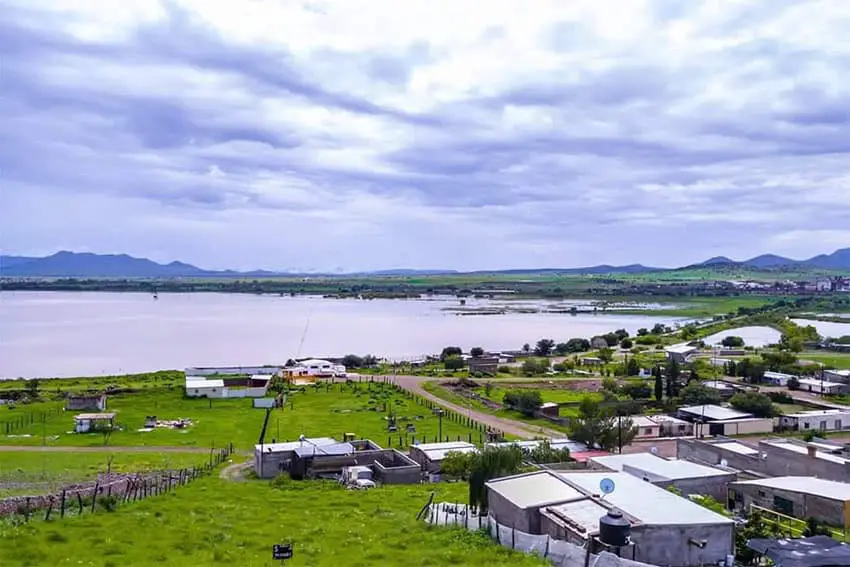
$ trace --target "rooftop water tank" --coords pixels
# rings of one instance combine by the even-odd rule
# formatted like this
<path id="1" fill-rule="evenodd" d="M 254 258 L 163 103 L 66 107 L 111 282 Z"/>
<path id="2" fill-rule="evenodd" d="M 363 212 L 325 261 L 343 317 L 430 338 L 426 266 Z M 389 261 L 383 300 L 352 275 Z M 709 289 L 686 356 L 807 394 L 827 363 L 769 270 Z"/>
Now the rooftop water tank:
<path id="1" fill-rule="evenodd" d="M 624 547 L 629 545 L 630 531 L 630 525 L 628 521 L 623 518 L 623 514 L 619 510 L 611 509 L 606 515 L 600 518 L 599 527 L 599 539 L 603 544 L 614 547 Z"/>

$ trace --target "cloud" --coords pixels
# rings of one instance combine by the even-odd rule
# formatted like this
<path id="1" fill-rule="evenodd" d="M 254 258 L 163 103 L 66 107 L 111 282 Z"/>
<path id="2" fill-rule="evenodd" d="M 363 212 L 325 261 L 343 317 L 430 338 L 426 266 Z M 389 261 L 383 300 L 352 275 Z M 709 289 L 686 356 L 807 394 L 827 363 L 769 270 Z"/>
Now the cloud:
<path id="1" fill-rule="evenodd" d="M 354 270 L 406 266 L 470 269 L 611 263 L 684 264 L 717 254 L 741 257 L 767 252 L 811 255 L 844 245 L 850 210 L 847 125 L 850 120 L 850 48 L 843 40 L 850 9 L 842 0 L 707 2 L 673 0 L 538 2 L 531 6 L 511 0 L 491 1 L 486 11 L 449 1 L 251 2 L 249 6 L 193 0 L 107 2 L 1 0 L 0 43 L 3 50 L 0 145 L 0 205 L 6 250 L 34 255 L 69 248 L 183 260 L 211 267 Z"/>

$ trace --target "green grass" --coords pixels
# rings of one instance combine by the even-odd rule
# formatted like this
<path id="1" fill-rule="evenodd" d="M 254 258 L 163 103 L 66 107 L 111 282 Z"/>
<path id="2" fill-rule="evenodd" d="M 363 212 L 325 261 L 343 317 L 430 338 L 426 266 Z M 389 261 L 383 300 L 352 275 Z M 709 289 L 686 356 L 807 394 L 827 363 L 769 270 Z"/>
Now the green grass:
<path id="1" fill-rule="evenodd" d="M 832 352 L 828 353 L 820 352 L 805 352 L 798 355 L 800 360 L 809 360 L 821 363 L 827 366 L 839 369 L 850 369 L 850 353 L 838 353 Z"/>
<path id="2" fill-rule="evenodd" d="M 102 391 L 111 386 L 126 389 L 157 389 L 171 387 L 182 388 L 185 377 L 184 371 L 165 370 L 157 372 L 130 375 L 91 377 L 59 378 L 37 379 L 37 389 L 42 395 L 49 394 L 62 394 L 68 392 L 80 392 L 92 390 Z M 8 391 L 13 390 L 26 391 L 28 386 L 33 381 L 22 379 L 0 380 L 0 391 Z"/>
<path id="3" fill-rule="evenodd" d="M 294 554 L 286 567 L 359 566 L 516 566 L 549 565 L 545 560 L 504 549 L 484 534 L 468 532 L 459 528 L 433 527 L 414 519 L 433 489 L 436 501 L 466 502 L 468 493 L 466 484 L 391 486 L 365 491 L 346 491 L 335 484 L 321 481 L 287 482 L 278 488 L 265 481 L 228 482 L 212 476 L 172 493 L 119 507 L 115 513 L 103 512 L 47 522 L 40 520 L 19 527 L 0 523 L 0 565 L 7 567 L 67 565 L 183 567 L 189 565 L 276 566 L 271 557 L 272 544 L 292 542 Z"/>
<path id="4" fill-rule="evenodd" d="M 99 473 L 111 472 L 138 472 L 181 468 L 203 464 L 206 455 L 197 453 L 138 453 L 99 451 L 74 453 L 66 452 L 28 452 L 22 451 L 6 452 L 0 451 L 0 497 L 16 494 L 35 494 L 72 483 L 96 478 Z M 4 488 L 5 483 L 16 483 L 15 488 Z"/>
<path id="5" fill-rule="evenodd" d="M 251 449 L 258 440 L 266 410 L 252 408 L 252 399 L 217 399 L 184 398 L 181 390 L 114 395 L 109 398 L 109 411 L 117 412 L 116 422 L 123 429 L 113 433 L 107 443 L 113 446 L 133 446 L 222 447 L 231 441 L 237 449 Z M 351 432 L 360 438 L 369 438 L 381 445 L 387 444 L 387 411 L 370 411 L 383 403 L 400 418 L 409 417 L 415 425 L 417 439 L 427 436 L 433 439 L 438 433 L 438 419 L 425 407 L 382 384 L 369 384 L 365 382 L 355 388 L 334 384 L 330 390 L 309 388 L 302 392 L 290 394 L 285 409 L 275 409 L 269 421 L 266 440 L 295 440 L 302 434 L 309 437 L 330 436 L 340 439 L 344 433 Z M 29 434 L 29 438 L 0 435 L 0 445 L 41 445 L 44 438 L 48 445 L 104 446 L 104 437 L 100 434 L 73 434 L 73 412 L 58 414 L 43 425 L 38 423 L 16 431 L 16 435 Z M 188 417 L 194 424 L 186 430 L 159 429 L 149 432 L 139 432 L 147 415 L 156 415 L 161 421 Z M 443 436 L 468 438 L 470 434 L 478 441 L 478 432 L 444 417 L 442 426 Z M 393 447 L 398 443 L 398 436 L 393 437 Z M 25 411 L 23 405 L 13 411 Z"/>

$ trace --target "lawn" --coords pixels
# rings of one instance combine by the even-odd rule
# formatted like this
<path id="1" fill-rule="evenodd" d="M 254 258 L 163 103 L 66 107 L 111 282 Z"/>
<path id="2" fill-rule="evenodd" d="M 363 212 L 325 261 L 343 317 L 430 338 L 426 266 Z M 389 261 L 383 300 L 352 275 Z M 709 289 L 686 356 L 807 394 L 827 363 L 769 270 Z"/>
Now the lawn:
<path id="1" fill-rule="evenodd" d="M 109 411 L 117 412 L 116 422 L 122 428 L 107 439 L 101 434 L 74 434 L 72 413 L 59 413 L 44 423 L 36 423 L 16 431 L 14 436 L 0 435 L 0 445 L 62 445 L 85 446 L 131 446 L 222 447 L 231 442 L 240 450 L 250 449 L 258 441 L 265 414 L 265 410 L 253 408 L 251 399 L 215 399 L 185 398 L 181 389 L 172 391 L 165 390 L 109 396 Z M 339 383 L 289 394 L 285 408 L 272 411 L 265 440 L 296 440 L 302 433 L 308 437 L 329 436 L 341 438 L 344 433 L 351 432 L 360 438 L 368 438 L 382 445 L 387 443 L 387 414 L 392 410 L 401 421 L 399 430 L 404 431 L 404 418 L 410 418 L 416 429 L 416 440 L 427 437 L 433 441 L 439 431 L 439 421 L 427 408 L 406 397 L 388 385 L 364 382 L 350 387 Z M 194 424 L 185 430 L 159 429 L 148 432 L 140 432 L 148 415 L 155 415 L 159 420 L 190 419 Z M 444 418 L 442 422 L 442 436 L 470 438 L 478 442 L 480 431 Z M 413 440 L 394 433 L 392 446 Z M 13 411 L 27 411 L 24 405 Z"/>
<path id="2" fill-rule="evenodd" d="M 466 502 L 467 486 L 461 483 L 432 485 L 388 486 L 367 491 L 346 491 L 333 482 L 315 481 L 271 483 L 263 481 L 229 482 L 212 475 L 175 492 L 119 507 L 115 513 L 104 512 L 46 522 L 40 520 L 21 526 L 0 523 L 0 565 L 20 567 L 37 565 L 154 566 L 160 567 L 196 565 L 273 566 L 271 545 L 292 542 L 293 557 L 286 566 L 425 566 L 462 565 L 517 566 L 548 565 L 547 561 L 503 548 L 484 535 L 455 528 L 432 527 L 414 518 L 434 490 L 436 501 Z"/>
<path id="3" fill-rule="evenodd" d="M 809 360 L 821 363 L 827 366 L 839 369 L 850 369 L 850 353 L 822 352 L 805 352 L 798 355 L 801 360 Z"/>
<path id="4" fill-rule="evenodd" d="M 36 494 L 69 484 L 96 478 L 99 473 L 111 472 L 137 472 L 180 468 L 203 464 L 206 458 L 204 454 L 194 453 L 150 453 L 110 452 L 106 451 L 72 453 L 68 452 L 24 452 L 20 451 L 8 452 L 0 451 L 0 497 L 16 494 Z"/>

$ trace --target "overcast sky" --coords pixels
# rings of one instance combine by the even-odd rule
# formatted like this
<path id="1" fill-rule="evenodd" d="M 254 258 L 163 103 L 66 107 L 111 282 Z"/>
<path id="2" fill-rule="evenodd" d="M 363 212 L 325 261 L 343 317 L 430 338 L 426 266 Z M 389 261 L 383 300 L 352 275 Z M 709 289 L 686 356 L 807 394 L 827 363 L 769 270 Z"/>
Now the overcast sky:
<path id="1" fill-rule="evenodd" d="M 738 259 L 769 252 L 804 258 L 850 245 L 850 1 L 544 0 L 507 1 L 409 0 L 266 1 L 0 0 L 0 244 L 7 254 L 42 255 L 61 250 L 125 253 L 165 261 L 178 259 L 209 268 L 349 271 L 397 267 L 474 269 L 640 263 L 673 267 L 723 254 Z"/>

